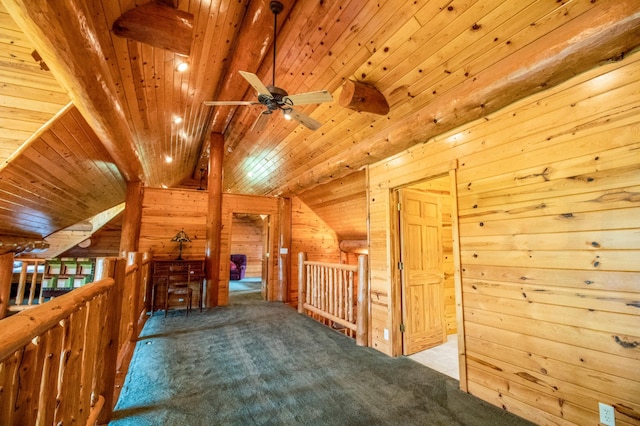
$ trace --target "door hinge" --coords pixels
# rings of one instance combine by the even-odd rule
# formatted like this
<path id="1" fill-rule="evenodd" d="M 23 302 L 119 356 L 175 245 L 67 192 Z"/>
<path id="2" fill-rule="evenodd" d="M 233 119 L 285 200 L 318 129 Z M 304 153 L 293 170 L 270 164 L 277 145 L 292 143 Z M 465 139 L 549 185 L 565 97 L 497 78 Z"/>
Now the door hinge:
<path id="1" fill-rule="evenodd" d="M 403 262 L 398 262 L 398 268 L 399 270 L 403 270 Z"/>
<path id="2" fill-rule="evenodd" d="M 403 333 L 405 332 L 405 327 L 404 323 L 401 323 L 400 326 L 400 332 Z"/>
<path id="3" fill-rule="evenodd" d="M 401 203 L 397 203 L 397 211 L 401 211 Z"/>

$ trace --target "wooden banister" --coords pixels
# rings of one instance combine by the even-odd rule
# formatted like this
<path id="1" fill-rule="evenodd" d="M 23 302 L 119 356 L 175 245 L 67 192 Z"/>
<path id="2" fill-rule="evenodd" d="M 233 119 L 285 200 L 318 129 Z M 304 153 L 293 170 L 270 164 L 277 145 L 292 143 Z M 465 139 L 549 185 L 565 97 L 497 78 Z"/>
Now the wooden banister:
<path id="1" fill-rule="evenodd" d="M 134 262 L 128 269 L 125 258 L 99 258 L 95 269 L 97 281 L 75 289 L 52 300 L 4 319 L 0 320 L 0 424 L 81 424 L 108 423 L 113 408 L 116 373 L 122 359 L 128 359 L 124 352 L 134 350 L 130 342 L 137 338 L 137 319 L 144 310 L 144 288 L 148 276 L 149 260 L 137 253 L 129 256 Z M 4 281 L 12 272 L 12 267 L 4 268 Z M 123 329 L 132 334 L 120 333 Z"/>
<path id="2" fill-rule="evenodd" d="M 358 257 L 358 265 L 337 264 L 307 260 L 306 254 L 301 252 L 298 258 L 298 311 L 303 314 L 307 312 L 320 317 L 355 333 L 356 343 L 361 346 L 368 346 L 369 310 L 367 258 L 364 254 Z"/>
<path id="3" fill-rule="evenodd" d="M 111 277 L 82 287 L 56 298 L 46 304 L 32 308 L 28 311 L 21 312 L 2 320 L 2 341 L 0 341 L 0 360 L 4 360 L 20 348 L 26 346 L 32 339 L 48 330 L 77 310 L 88 301 L 105 292 L 114 285 L 114 281 Z"/>

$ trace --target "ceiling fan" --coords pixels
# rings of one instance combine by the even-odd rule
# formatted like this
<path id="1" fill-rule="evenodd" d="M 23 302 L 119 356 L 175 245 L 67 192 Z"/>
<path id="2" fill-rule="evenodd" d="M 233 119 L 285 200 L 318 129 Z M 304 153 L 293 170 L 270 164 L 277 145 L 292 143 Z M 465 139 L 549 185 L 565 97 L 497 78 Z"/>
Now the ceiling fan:
<path id="1" fill-rule="evenodd" d="M 249 72 L 239 71 L 242 77 L 246 79 L 249 83 L 258 93 L 257 101 L 205 101 L 204 104 L 210 106 L 253 105 L 263 104 L 267 109 L 259 114 L 252 127 L 252 131 L 258 132 L 264 129 L 269 117 L 274 111 L 281 110 L 286 119 L 293 119 L 312 130 L 316 130 L 322 125 L 319 122 L 293 108 L 295 106 L 316 103 L 320 103 L 331 102 L 333 99 L 331 94 L 326 90 L 290 95 L 283 89 L 275 86 L 277 16 L 283 9 L 282 3 L 278 1 L 270 1 L 270 8 L 274 15 L 274 33 L 273 66 L 272 85 L 268 86 L 264 85 L 257 75 Z"/>

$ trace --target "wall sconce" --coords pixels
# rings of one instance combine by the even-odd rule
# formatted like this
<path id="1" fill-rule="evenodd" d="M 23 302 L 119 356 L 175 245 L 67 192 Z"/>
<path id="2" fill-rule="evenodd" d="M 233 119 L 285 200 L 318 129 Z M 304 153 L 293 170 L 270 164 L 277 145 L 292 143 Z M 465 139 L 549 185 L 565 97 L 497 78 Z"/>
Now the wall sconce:
<path id="1" fill-rule="evenodd" d="M 183 242 L 191 242 L 191 240 L 188 236 L 184 231 L 185 230 L 182 230 L 170 241 L 175 242 L 179 242 L 179 255 L 177 259 L 178 260 L 183 260 L 181 255 L 182 253 L 182 247 Z"/>

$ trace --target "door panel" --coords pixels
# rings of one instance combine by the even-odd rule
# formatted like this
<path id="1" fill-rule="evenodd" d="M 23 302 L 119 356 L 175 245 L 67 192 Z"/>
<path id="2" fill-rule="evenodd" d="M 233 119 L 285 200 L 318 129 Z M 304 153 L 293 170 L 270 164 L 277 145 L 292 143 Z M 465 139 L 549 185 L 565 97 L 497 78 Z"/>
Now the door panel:
<path id="1" fill-rule="evenodd" d="M 403 286 L 403 322 L 405 329 L 403 336 L 403 354 L 408 355 L 438 345 L 446 341 L 443 256 L 442 251 L 442 223 L 440 215 L 440 199 L 433 195 L 408 189 L 400 190 L 401 213 L 400 218 L 401 258 L 404 266 L 401 274 Z"/>

